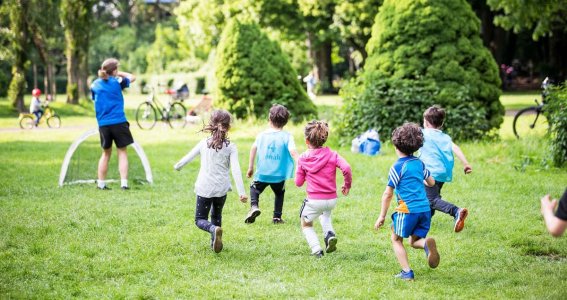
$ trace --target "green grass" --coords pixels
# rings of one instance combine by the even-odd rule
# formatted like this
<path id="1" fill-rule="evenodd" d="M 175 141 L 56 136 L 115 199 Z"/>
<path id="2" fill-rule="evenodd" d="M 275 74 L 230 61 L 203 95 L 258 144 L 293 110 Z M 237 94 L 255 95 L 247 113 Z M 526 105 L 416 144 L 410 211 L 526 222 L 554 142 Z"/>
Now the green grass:
<path id="1" fill-rule="evenodd" d="M 374 231 L 372 227 L 379 213 L 380 197 L 386 183 L 388 169 L 396 158 L 391 145 L 384 145 L 384 153 L 375 157 L 360 156 L 330 143 L 353 167 L 353 187 L 348 197 L 340 197 L 338 206 L 333 212 L 333 222 L 339 241 L 337 251 L 318 260 L 310 256 L 296 216 L 306 193 L 288 181 L 283 216 L 287 224 L 271 225 L 272 191 L 266 191 L 261 197 L 262 214 L 252 226 L 243 223 L 249 205 L 238 202 L 236 193 L 229 193 L 223 216 L 225 249 L 218 255 L 209 249 L 209 236 L 193 224 L 195 199 L 192 190 L 199 167 L 199 161 L 192 162 L 180 172 L 173 171 L 173 164 L 203 137 L 195 125 L 176 132 L 160 125 L 151 131 L 142 131 L 132 126 L 133 136 L 143 146 L 152 166 L 155 184 L 151 186 L 135 185 L 131 191 L 123 192 L 114 184 L 111 191 L 97 191 L 93 184 L 57 188 L 57 180 L 65 152 L 73 140 L 94 124 L 90 112 L 85 117 L 65 117 L 62 129 L 12 130 L 12 123 L 0 123 L 0 298 L 273 298 L 410 298 L 414 299 L 441 298 L 485 299 L 504 298 L 561 299 L 567 284 L 567 238 L 554 239 L 547 234 L 539 210 L 539 199 L 548 192 L 559 198 L 567 181 L 567 170 L 547 167 L 546 143 L 540 140 L 518 141 L 512 138 L 510 129 L 502 128 L 502 140 L 488 143 L 465 143 L 460 145 L 473 167 L 473 174 L 464 176 L 460 163 L 456 163 L 454 181 L 444 186 L 443 197 L 470 211 L 464 231 L 458 234 L 452 232 L 452 218 L 439 212 L 434 216 L 430 235 L 436 238 L 441 256 L 441 266 L 433 270 L 428 268 L 422 251 L 408 249 L 410 262 L 416 274 L 415 282 L 401 282 L 392 277 L 400 268 L 393 254 L 388 229 Z M 241 168 L 244 173 L 250 147 L 256 134 L 267 126 L 263 123 L 237 122 L 230 133 L 239 150 Z M 293 133 L 299 150 L 304 150 L 301 125 L 290 124 L 285 128 Z M 321 97 L 317 103 L 328 114 L 338 107 L 337 99 Z M 12 118 L 0 117 L 1 122 Z"/>
<path id="2" fill-rule="evenodd" d="M 536 105 L 534 99 L 538 100 L 541 104 L 541 93 L 538 91 L 531 92 L 527 92 L 521 91 L 523 92 L 507 92 L 502 95 L 500 99 L 501 102 L 507 110 L 518 110 L 527 107 Z"/>

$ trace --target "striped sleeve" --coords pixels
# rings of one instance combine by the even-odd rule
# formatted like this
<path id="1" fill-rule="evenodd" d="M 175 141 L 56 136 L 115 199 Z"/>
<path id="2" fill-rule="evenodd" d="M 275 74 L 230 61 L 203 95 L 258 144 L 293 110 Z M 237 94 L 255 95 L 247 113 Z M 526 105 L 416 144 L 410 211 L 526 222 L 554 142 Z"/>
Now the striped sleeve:
<path id="1" fill-rule="evenodd" d="M 423 166 L 423 171 L 424 179 L 426 179 L 430 177 L 431 176 L 430 171 L 426 168 L 424 164 L 422 162 Z"/>
<path id="2" fill-rule="evenodd" d="M 387 185 L 395 189 L 396 188 L 398 184 L 400 179 L 399 175 L 396 171 L 393 165 L 390 169 L 388 177 L 388 183 Z"/>

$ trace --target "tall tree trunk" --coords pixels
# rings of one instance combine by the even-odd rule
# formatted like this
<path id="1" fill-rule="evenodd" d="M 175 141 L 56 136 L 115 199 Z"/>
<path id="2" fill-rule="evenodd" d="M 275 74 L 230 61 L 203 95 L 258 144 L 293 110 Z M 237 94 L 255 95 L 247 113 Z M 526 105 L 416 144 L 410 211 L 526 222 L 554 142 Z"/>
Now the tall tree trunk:
<path id="1" fill-rule="evenodd" d="M 315 52 L 315 63 L 317 67 L 318 75 L 321 84 L 321 88 L 323 92 L 335 92 L 333 88 L 332 81 L 333 73 L 331 56 L 332 52 L 332 41 L 327 41 L 319 45 Z"/>
<path id="2" fill-rule="evenodd" d="M 10 14 L 10 28 L 14 35 L 12 46 L 14 50 L 14 61 L 11 72 L 12 76 L 8 91 L 8 98 L 11 102 L 13 107 L 17 109 L 18 111 L 23 112 L 25 108 L 24 100 L 25 80 L 25 70 L 24 66 L 27 59 L 26 52 L 27 31 L 25 21 L 25 12 L 27 11 L 28 1 L 16 1 L 11 8 L 13 10 Z"/>
<path id="3" fill-rule="evenodd" d="M 67 59 L 67 103 L 74 104 L 78 104 L 79 94 L 78 90 L 79 72 L 79 51 L 72 47 L 68 43 L 66 51 Z"/>
<path id="4" fill-rule="evenodd" d="M 55 67 L 53 63 L 54 62 L 49 62 L 48 65 L 48 74 L 50 85 L 50 90 L 49 90 L 51 97 L 51 101 L 56 101 L 57 89 L 57 87 L 55 75 Z"/>

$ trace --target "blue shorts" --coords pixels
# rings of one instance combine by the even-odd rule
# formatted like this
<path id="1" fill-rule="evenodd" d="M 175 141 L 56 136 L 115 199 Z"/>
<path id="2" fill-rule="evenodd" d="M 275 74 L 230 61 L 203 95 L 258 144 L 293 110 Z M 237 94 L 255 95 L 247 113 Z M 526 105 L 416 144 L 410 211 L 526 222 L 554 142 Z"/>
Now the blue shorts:
<path id="1" fill-rule="evenodd" d="M 421 238 L 425 238 L 430 228 L 431 220 L 431 211 L 416 213 L 408 213 L 394 212 L 392 215 L 392 229 L 395 234 L 403 238 L 407 238 L 412 235 L 414 235 Z"/>

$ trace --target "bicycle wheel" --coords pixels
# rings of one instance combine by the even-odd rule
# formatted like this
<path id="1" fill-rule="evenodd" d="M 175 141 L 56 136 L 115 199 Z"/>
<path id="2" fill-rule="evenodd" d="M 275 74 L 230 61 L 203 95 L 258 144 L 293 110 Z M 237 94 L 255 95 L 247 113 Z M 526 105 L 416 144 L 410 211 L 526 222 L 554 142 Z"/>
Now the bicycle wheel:
<path id="1" fill-rule="evenodd" d="M 138 125 L 141 129 L 146 130 L 152 129 L 155 125 L 157 121 L 157 114 L 155 109 L 149 102 L 145 102 L 140 104 L 136 111 L 136 121 Z"/>
<path id="2" fill-rule="evenodd" d="M 29 116 L 23 116 L 20 120 L 19 124 L 22 129 L 31 129 L 34 127 L 35 123 L 35 121 L 33 117 Z"/>
<path id="3" fill-rule="evenodd" d="M 544 136 L 548 128 L 547 121 L 541 112 L 540 107 L 531 107 L 525 108 L 517 112 L 514 118 L 513 123 L 513 129 L 514 135 L 518 138 L 532 138 Z"/>
<path id="4" fill-rule="evenodd" d="M 186 124 L 187 121 L 186 116 L 186 109 L 184 105 L 178 102 L 174 102 L 176 103 L 173 103 L 169 110 L 168 115 L 168 122 L 171 128 L 184 128 Z"/>
<path id="5" fill-rule="evenodd" d="M 61 120 L 59 116 L 55 114 L 47 118 L 47 124 L 49 128 L 60 128 L 61 124 Z"/>

